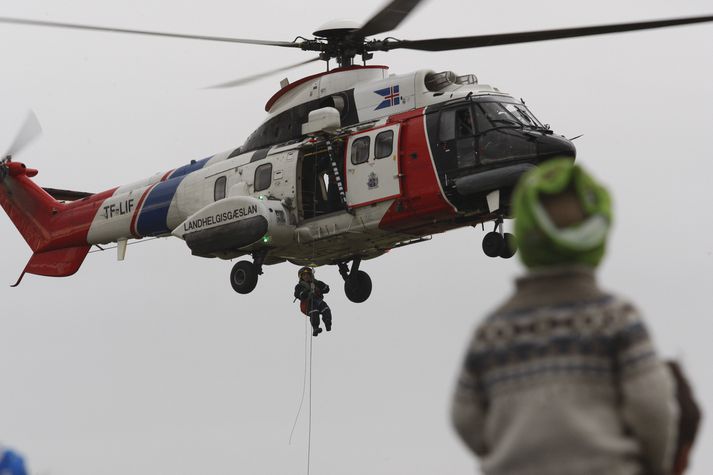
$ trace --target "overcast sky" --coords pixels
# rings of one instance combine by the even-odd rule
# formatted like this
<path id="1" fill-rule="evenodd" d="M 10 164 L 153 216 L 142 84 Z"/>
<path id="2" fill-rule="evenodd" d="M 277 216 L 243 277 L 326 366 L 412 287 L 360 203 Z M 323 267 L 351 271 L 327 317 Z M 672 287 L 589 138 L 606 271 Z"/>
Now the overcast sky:
<path id="1" fill-rule="evenodd" d="M 291 446 L 287 441 L 301 393 L 304 362 L 305 322 L 291 296 L 297 268 L 289 264 L 266 268 L 256 291 L 247 296 L 234 294 L 227 279 L 232 263 L 192 257 L 183 242 L 172 238 L 129 247 L 126 262 L 118 263 L 113 252 L 91 254 L 77 275 L 63 280 L 28 276 L 19 288 L 0 287 L 0 441 L 25 453 L 33 473 L 57 475 L 305 473 L 307 422 L 304 411 Z M 604 286 L 630 298 L 643 310 L 661 353 L 682 359 L 706 411 L 713 407 L 713 322 L 713 221 L 711 217 L 713 98 L 713 24 L 634 33 L 446 53 L 395 52 L 377 55 L 371 64 L 388 64 L 396 74 L 424 68 L 476 74 L 480 80 L 524 99 L 539 118 L 567 137 L 577 136 L 578 160 L 609 186 L 616 201 L 616 221 L 607 258 L 599 275 Z M 239 145 L 265 116 L 264 103 L 279 88 L 280 75 L 234 90 L 206 90 L 202 87 L 308 58 L 304 52 L 274 48 L 0 25 L 0 148 L 10 143 L 28 108 L 36 112 L 46 133 L 18 159 L 41 171 L 36 181 L 43 185 L 98 192 Z M 475 462 L 454 436 L 448 419 L 449 398 L 465 345 L 475 324 L 512 290 L 512 279 L 523 271 L 518 261 L 486 258 L 480 248 L 483 231 L 469 228 L 437 236 L 428 243 L 401 248 L 363 266 L 375 283 L 371 299 L 361 305 L 348 302 L 335 268 L 320 268 L 316 275 L 334 288 L 328 299 L 334 314 L 334 330 L 314 340 L 312 474 L 474 473 Z M 0 15 L 154 30 L 289 41 L 334 18 L 366 19 L 382 1 L 249 2 L 249 10 L 236 1 L 126 0 L 122 2 L 4 0 Z M 410 39 L 542 29 L 713 13 L 710 1 L 539 1 L 483 2 L 445 0 L 428 2 L 391 35 Z M 0 282 L 14 283 L 31 253 L 5 213 L 0 214 Z M 701 475 L 713 473 L 713 437 L 705 423 L 690 473 Z M 317 62 L 287 74 L 291 81 L 322 70 Z"/>

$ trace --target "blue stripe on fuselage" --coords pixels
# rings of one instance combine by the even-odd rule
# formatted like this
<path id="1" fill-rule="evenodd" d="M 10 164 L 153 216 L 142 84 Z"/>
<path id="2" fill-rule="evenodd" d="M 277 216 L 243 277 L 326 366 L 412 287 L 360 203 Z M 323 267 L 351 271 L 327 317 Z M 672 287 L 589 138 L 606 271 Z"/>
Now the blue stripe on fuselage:
<path id="1" fill-rule="evenodd" d="M 144 203 L 139 215 L 136 226 L 138 234 L 142 236 L 151 236 L 163 234 L 171 232 L 167 225 L 167 217 L 170 206 L 178 187 L 184 178 L 189 174 L 202 168 L 212 156 L 204 159 L 192 162 L 175 170 L 166 181 L 160 182 L 151 190 Z"/>

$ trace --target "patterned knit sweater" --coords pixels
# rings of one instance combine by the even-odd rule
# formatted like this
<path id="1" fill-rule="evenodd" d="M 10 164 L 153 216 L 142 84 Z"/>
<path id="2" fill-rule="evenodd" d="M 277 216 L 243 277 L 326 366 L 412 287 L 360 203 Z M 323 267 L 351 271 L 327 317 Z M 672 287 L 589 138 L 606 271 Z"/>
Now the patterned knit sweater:
<path id="1" fill-rule="evenodd" d="M 569 267 L 534 272 L 518 280 L 516 293 L 479 326 L 472 340 L 458 382 L 452 406 L 453 423 L 462 440 L 479 456 L 483 472 L 488 475 L 511 474 L 581 475 L 590 474 L 669 474 L 671 468 L 678 414 L 673 378 L 655 352 L 642 319 L 631 304 L 598 290 L 592 270 L 585 268 Z"/>

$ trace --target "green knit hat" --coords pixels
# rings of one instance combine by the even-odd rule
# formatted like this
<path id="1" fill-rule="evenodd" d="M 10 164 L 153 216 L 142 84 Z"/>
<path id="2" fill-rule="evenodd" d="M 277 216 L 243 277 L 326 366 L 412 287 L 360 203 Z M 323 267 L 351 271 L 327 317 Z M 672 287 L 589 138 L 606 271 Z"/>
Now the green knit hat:
<path id="1" fill-rule="evenodd" d="M 611 200 L 608 191 L 593 179 L 585 170 L 568 159 L 555 159 L 544 163 L 526 174 L 520 181 L 514 193 L 513 208 L 515 219 L 515 232 L 521 258 L 527 267 L 543 267 L 559 265 L 578 264 L 595 267 L 599 264 L 605 251 L 606 240 L 612 219 Z M 584 214 L 583 220 L 567 227 L 558 227 L 553 221 L 543 205 L 540 198 L 561 196 L 565 192 L 574 193 Z"/>

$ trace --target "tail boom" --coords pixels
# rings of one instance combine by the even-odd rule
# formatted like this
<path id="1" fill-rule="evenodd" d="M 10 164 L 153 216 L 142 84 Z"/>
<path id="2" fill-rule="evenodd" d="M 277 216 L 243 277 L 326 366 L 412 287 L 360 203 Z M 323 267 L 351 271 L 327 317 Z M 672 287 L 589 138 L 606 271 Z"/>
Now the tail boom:
<path id="1" fill-rule="evenodd" d="M 87 237 L 92 221 L 100 205 L 105 199 L 113 194 L 114 190 L 109 190 L 66 204 L 58 201 L 29 178 L 38 172 L 16 162 L 5 163 L 5 173 L 0 178 L 0 203 L 34 253 L 31 257 L 16 285 L 20 282 L 25 273 L 47 276 L 61 277 L 72 275 L 79 269 L 90 248 Z"/>

